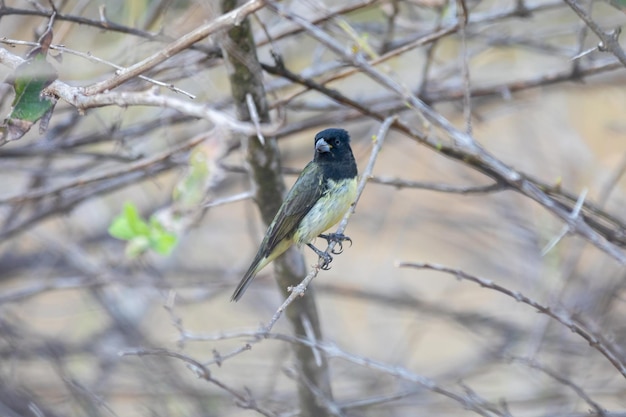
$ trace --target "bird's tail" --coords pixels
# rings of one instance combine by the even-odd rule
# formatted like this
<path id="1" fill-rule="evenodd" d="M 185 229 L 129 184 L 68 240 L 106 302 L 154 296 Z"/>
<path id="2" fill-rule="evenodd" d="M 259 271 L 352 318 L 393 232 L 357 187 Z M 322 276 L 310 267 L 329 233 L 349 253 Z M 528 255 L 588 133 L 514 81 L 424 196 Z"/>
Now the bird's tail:
<path id="1" fill-rule="evenodd" d="M 261 269 L 267 264 L 267 260 L 260 250 L 255 257 L 255 258 L 247 271 L 235 290 L 231 298 L 231 301 L 238 301 L 243 295 L 247 288 L 251 283 L 253 279 L 257 273 Z"/>
<path id="2" fill-rule="evenodd" d="M 256 274 L 268 264 L 287 250 L 293 243 L 293 239 L 283 239 L 276 245 L 272 246 L 272 248 L 268 250 L 267 239 L 267 235 L 262 244 L 253 261 L 231 297 L 231 301 L 238 301 L 242 296 Z"/>

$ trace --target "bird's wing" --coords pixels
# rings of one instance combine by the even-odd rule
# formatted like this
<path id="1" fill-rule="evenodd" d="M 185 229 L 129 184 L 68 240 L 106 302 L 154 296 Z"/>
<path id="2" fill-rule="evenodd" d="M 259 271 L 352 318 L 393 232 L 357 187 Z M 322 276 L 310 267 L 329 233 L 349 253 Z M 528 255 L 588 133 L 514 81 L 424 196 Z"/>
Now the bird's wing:
<path id="1" fill-rule="evenodd" d="M 269 254 L 278 243 L 295 232 L 300 222 L 322 195 L 324 190 L 322 170 L 317 163 L 310 162 L 304 169 L 298 179 L 290 190 L 268 230 L 266 250 Z"/>

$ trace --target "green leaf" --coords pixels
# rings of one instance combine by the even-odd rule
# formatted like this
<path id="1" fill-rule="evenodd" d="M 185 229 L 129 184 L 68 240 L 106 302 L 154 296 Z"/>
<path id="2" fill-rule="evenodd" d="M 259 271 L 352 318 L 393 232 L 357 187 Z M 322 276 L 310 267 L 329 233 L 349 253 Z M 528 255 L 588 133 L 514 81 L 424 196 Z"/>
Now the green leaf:
<path id="1" fill-rule="evenodd" d="M 135 205 L 131 203 L 126 203 L 124 207 L 124 215 L 128 224 L 128 226 L 135 236 L 148 236 L 150 233 L 150 228 L 146 222 L 141 218 Z"/>
<path id="2" fill-rule="evenodd" d="M 123 212 L 114 219 L 108 230 L 109 234 L 112 236 L 122 240 L 130 240 L 136 237 L 141 236 L 148 237 L 151 228 L 141 218 L 134 204 L 130 203 L 126 203 L 124 206 Z"/>
<path id="3" fill-rule="evenodd" d="M 176 245 L 177 243 L 177 236 L 165 230 L 165 229 L 156 217 L 152 216 L 150 220 L 150 227 L 151 231 L 150 236 L 150 247 L 156 252 L 163 255 L 169 255 Z"/>
<path id="4" fill-rule="evenodd" d="M 176 236 L 172 234 L 167 232 L 163 232 L 153 237 L 150 242 L 150 247 L 156 252 L 162 255 L 169 255 L 172 251 L 176 245 L 178 240 Z"/>
<path id="5" fill-rule="evenodd" d="M 125 252 L 127 257 L 134 258 L 150 250 L 162 255 L 169 255 L 177 244 L 178 239 L 176 235 L 166 230 L 156 217 L 152 216 L 149 223 L 142 219 L 136 207 L 133 203 L 126 203 L 121 214 L 114 218 L 108 230 L 109 234 L 118 239 L 128 241 Z"/>
<path id="6" fill-rule="evenodd" d="M 128 240 L 132 239 L 135 235 L 131 228 L 130 228 L 126 218 L 121 216 L 117 216 L 112 222 L 108 229 L 108 233 L 112 236 L 118 239 L 123 240 Z"/>
<path id="7" fill-rule="evenodd" d="M 46 61 L 46 57 L 42 54 L 37 54 L 34 58 L 23 63 L 16 70 L 16 77 L 14 83 L 14 87 L 16 95 L 12 104 L 14 108 L 9 118 L 15 118 L 34 122 L 38 120 L 52 107 L 53 103 L 45 97 L 41 97 L 42 91 L 56 79 L 56 73 L 53 67 Z"/>
<path id="8" fill-rule="evenodd" d="M 48 119 L 56 103 L 56 99 L 46 97 L 42 95 L 44 89 L 50 85 L 57 77 L 56 69 L 46 60 L 47 53 L 52 37 L 52 32 L 50 27 L 41 38 L 39 45 L 30 52 L 26 61 L 17 67 L 10 79 L 13 85 L 15 92 L 11 113 L 4 121 L 2 128 L 2 134 L 5 141 L 19 140 L 37 121 L 45 117 Z M 40 127 L 44 128 L 47 124 L 47 119 Z"/>

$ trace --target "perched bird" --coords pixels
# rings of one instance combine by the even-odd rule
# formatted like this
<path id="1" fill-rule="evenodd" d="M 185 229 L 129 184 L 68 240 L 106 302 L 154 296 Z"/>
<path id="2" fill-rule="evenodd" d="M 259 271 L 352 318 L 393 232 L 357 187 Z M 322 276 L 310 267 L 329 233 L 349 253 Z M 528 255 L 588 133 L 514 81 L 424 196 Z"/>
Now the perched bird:
<path id="1" fill-rule="evenodd" d="M 342 129 L 330 128 L 316 134 L 314 144 L 315 152 L 313 160 L 308 163 L 288 193 L 269 227 L 254 259 L 232 296 L 231 301 L 239 300 L 257 273 L 268 264 L 294 244 L 300 246 L 305 243 L 319 256 L 324 260 L 322 267 L 327 270 L 332 259 L 329 254 L 318 249 L 309 242 L 320 236 L 328 241 L 339 242 L 339 250 L 332 253 L 336 254 L 341 253 L 341 241 L 352 241 L 342 234 L 321 234 L 326 230 L 341 220 L 356 198 L 357 182 L 357 166 L 350 145 L 350 138 L 348 132 Z"/>

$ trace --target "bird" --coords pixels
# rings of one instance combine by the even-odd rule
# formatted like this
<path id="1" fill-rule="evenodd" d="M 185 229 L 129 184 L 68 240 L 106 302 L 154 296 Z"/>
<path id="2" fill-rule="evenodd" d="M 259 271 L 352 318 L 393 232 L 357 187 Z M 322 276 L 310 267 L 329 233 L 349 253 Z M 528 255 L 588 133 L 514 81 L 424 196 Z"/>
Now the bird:
<path id="1" fill-rule="evenodd" d="M 314 157 L 305 167 L 288 193 L 267 230 L 256 255 L 231 297 L 231 301 L 238 301 L 242 296 L 258 272 L 293 245 L 300 247 L 306 243 L 323 261 L 321 265 L 322 269 L 328 269 L 332 259 L 331 255 L 316 248 L 311 242 L 317 237 L 338 243 L 338 249 L 331 252 L 338 255 L 343 249 L 342 242 L 346 241 L 353 242 L 350 238 L 342 234 L 334 233 L 322 234 L 329 228 L 338 223 L 356 199 L 358 170 L 350 145 L 350 135 L 346 130 L 338 128 L 328 128 L 316 134 L 314 140 Z"/>

